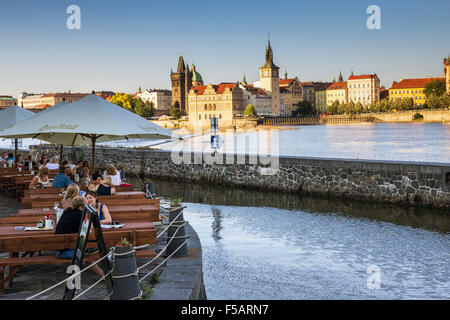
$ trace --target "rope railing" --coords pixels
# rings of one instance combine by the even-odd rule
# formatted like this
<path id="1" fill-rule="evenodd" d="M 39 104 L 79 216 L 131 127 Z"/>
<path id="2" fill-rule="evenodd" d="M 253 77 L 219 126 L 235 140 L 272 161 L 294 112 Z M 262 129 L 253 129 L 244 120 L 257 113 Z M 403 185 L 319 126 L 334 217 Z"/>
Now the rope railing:
<path id="1" fill-rule="evenodd" d="M 182 247 L 187 243 L 188 239 L 187 239 L 176 249 L 165 259 L 152 270 L 148 273 L 141 279 L 139 281 L 140 283 L 151 274 L 153 273 L 169 259 Z"/>
<path id="2" fill-rule="evenodd" d="M 133 253 L 137 250 L 141 250 L 150 246 L 150 244 L 145 244 L 133 248 L 133 250 L 125 253 L 115 253 L 115 247 L 112 247 L 106 255 L 93 262 L 83 269 L 70 275 L 70 276 L 46 289 L 27 298 L 26 300 L 32 300 L 52 290 L 82 274 L 84 272 L 105 259 L 111 256 L 121 256 Z M 137 268 L 136 272 L 130 274 L 138 277 L 138 273 L 147 266 L 152 263 L 162 255 L 173 241 L 173 239 L 188 238 L 188 236 L 176 237 L 178 230 L 186 225 L 189 221 L 176 221 L 182 213 L 180 210 L 180 213 L 170 222 L 168 226 L 157 235 L 157 240 L 176 222 L 181 224 L 177 225 L 174 234 L 167 243 L 155 257 L 141 266 Z M 187 243 L 188 239 L 187 239 L 167 257 L 152 270 L 139 280 L 140 283 L 160 267 L 177 252 Z M 113 270 L 112 270 L 103 276 L 93 284 L 73 298 L 73 300 L 77 300 L 91 290 L 105 279 L 112 274 Z M 106 296 L 105 300 L 108 300 L 114 294 L 111 292 Z M 126 275 L 124 276 L 115 276 L 115 278 L 122 278 L 130 275 Z M 137 300 L 140 296 L 133 298 Z"/>
<path id="3" fill-rule="evenodd" d="M 105 279 L 110 275 L 112 274 L 113 270 L 107 273 L 107 274 L 102 277 L 92 285 L 83 291 L 73 298 L 73 300 L 76 300 L 87 292 L 93 288 L 98 284 Z"/>
<path id="4" fill-rule="evenodd" d="M 67 282 L 68 281 L 73 279 L 82 273 L 91 268 L 98 263 L 108 257 L 112 254 L 114 253 L 115 247 L 111 248 L 109 253 L 97 260 L 92 263 L 88 266 L 81 270 L 75 273 L 74 273 L 67 278 L 48 288 L 32 296 L 27 298 L 26 300 L 31 300 L 48 292 Z"/>

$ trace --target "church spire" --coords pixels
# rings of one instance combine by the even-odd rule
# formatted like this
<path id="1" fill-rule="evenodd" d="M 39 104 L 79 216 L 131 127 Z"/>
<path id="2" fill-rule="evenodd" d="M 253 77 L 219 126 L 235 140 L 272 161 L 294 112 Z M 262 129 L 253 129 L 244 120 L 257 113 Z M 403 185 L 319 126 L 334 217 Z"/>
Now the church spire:
<path id="1" fill-rule="evenodd" d="M 270 43 L 270 32 L 268 35 L 268 40 L 266 48 L 265 59 L 265 63 L 263 67 L 261 68 L 278 68 L 279 70 L 279 67 L 274 64 L 273 59 L 273 52 Z"/>
<path id="2" fill-rule="evenodd" d="M 185 65 L 184 60 L 182 55 L 179 56 L 179 57 L 177 69 L 177 73 L 181 73 L 185 71 Z"/>
<path id="3" fill-rule="evenodd" d="M 338 77 L 338 82 L 343 82 L 343 77 L 341 72 L 340 70 L 339 79 Z"/>
<path id="4" fill-rule="evenodd" d="M 284 79 L 288 79 L 287 66 L 285 63 L 285 68 Z"/>

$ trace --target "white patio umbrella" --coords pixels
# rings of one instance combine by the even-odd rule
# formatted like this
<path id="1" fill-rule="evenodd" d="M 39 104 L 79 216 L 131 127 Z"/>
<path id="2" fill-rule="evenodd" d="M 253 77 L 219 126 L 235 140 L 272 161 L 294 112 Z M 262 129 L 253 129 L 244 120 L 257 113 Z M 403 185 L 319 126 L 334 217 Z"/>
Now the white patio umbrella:
<path id="1" fill-rule="evenodd" d="M 89 95 L 75 102 L 62 105 L 57 108 L 51 107 L 49 111 L 43 112 L 30 119 L 24 121 L 13 127 L 0 132 L 0 137 L 29 138 L 34 138 L 56 144 L 73 146 L 92 145 L 93 170 L 95 170 L 95 147 L 96 143 L 118 140 L 139 139 L 182 139 L 170 131 L 161 127 L 96 95 Z"/>
<path id="2" fill-rule="evenodd" d="M 11 127 L 23 121 L 35 116 L 36 114 L 28 110 L 22 108 L 16 105 L 7 108 L 1 111 L 0 112 L 0 131 Z M 18 143 L 18 139 L 13 137 L 15 140 L 15 156 L 17 159 Z"/>

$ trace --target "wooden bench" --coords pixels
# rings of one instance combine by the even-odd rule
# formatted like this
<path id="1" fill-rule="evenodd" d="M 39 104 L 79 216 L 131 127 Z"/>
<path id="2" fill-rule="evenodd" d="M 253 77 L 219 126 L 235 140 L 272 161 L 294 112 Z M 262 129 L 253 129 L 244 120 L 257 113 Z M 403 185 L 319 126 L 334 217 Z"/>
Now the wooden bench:
<path id="1" fill-rule="evenodd" d="M 61 192 L 62 188 L 58 188 L 48 187 L 50 188 L 32 189 L 28 189 L 24 190 L 24 195 L 22 196 L 27 197 L 32 195 L 43 194 L 58 194 Z M 116 192 L 128 192 L 133 191 L 133 186 L 115 186 Z M 84 191 L 87 191 L 87 187 L 81 187 L 80 189 Z"/>
<path id="2" fill-rule="evenodd" d="M 70 262 L 70 260 L 60 259 L 55 256 L 38 256 L 34 257 L 32 253 L 42 250 L 59 250 L 69 248 L 75 248 L 77 238 L 77 234 L 52 234 L 48 235 L 33 235 L 25 237 L 12 237 L 0 238 L 0 252 L 10 252 L 10 257 L 0 259 L 0 291 L 2 291 L 7 281 L 11 287 L 14 275 L 20 270 L 21 266 L 27 265 L 46 264 L 63 263 Z M 111 247 L 118 243 L 122 238 L 126 238 L 135 246 L 147 244 L 153 244 L 157 241 L 155 228 L 137 230 L 118 230 L 104 231 L 103 234 L 106 246 Z M 138 258 L 145 257 L 146 254 L 151 255 L 155 254 L 150 250 L 145 250 L 137 255 Z M 4 278 L 4 268 L 9 266 L 9 273 L 8 277 Z M 96 247 L 97 243 L 87 243 L 87 247 Z M 18 252 L 26 252 L 22 257 L 18 257 Z M 29 252 L 30 256 L 25 255 Z"/>

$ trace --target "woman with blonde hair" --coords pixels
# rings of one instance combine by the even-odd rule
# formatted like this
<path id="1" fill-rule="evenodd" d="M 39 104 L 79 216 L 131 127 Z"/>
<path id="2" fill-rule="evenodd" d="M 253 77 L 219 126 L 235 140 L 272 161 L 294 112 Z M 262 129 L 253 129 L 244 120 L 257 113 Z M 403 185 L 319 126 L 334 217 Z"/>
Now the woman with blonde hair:
<path id="1" fill-rule="evenodd" d="M 80 191 L 78 186 L 74 183 L 71 183 L 67 188 L 67 190 L 63 200 L 61 201 L 61 205 L 64 210 L 72 206 L 72 202 L 75 197 L 79 196 Z"/>
<path id="2" fill-rule="evenodd" d="M 120 175 L 120 171 L 116 169 L 114 165 L 109 165 L 104 172 L 103 176 L 105 177 L 110 176 L 115 186 L 120 186 L 122 183 Z"/>
<path id="3" fill-rule="evenodd" d="M 99 196 L 105 196 L 112 195 L 116 194 L 116 190 L 115 190 L 113 181 L 111 177 L 112 176 L 106 176 L 103 181 L 103 183 L 99 184 L 99 185 L 96 192 L 97 192 Z"/>
<path id="4" fill-rule="evenodd" d="M 49 171 L 47 167 L 42 166 L 39 169 L 38 175 L 34 177 L 29 186 L 29 189 L 44 188 L 46 188 L 50 186 L 50 181 L 48 177 L 48 175 Z"/>

